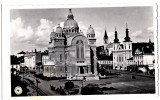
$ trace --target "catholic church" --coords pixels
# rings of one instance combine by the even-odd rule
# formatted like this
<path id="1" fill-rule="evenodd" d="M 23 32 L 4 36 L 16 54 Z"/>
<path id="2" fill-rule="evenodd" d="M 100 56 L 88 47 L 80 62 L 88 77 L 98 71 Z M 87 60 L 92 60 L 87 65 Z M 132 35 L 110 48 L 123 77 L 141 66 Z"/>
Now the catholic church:
<path id="1" fill-rule="evenodd" d="M 95 32 L 92 26 L 90 25 L 88 29 L 87 31 L 86 29 L 87 34 L 87 38 L 80 30 L 78 24 L 74 18 L 74 16 L 71 9 L 69 9 L 69 12 L 66 20 L 63 27 L 58 26 L 55 31 L 51 32 L 50 36 L 50 40 L 49 44 L 48 53 L 49 60 L 45 66 L 44 67 L 44 71 L 43 75 L 47 77 L 65 77 L 73 79 L 80 79 L 85 77 L 87 79 L 89 77 L 95 79 L 99 79 L 97 75 L 97 70 L 96 43 Z"/>

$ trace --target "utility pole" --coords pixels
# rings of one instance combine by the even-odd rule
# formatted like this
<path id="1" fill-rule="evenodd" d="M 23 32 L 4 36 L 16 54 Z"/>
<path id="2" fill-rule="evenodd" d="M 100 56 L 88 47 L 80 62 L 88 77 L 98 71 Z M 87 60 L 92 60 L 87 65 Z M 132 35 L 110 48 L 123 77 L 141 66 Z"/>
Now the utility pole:
<path id="1" fill-rule="evenodd" d="M 40 83 L 40 82 L 37 78 L 36 76 L 36 81 L 37 85 L 36 83 L 37 87 L 37 97 L 38 95 L 38 83 Z"/>
<path id="2" fill-rule="evenodd" d="M 24 67 L 23 69 L 23 83 L 24 81 Z"/>

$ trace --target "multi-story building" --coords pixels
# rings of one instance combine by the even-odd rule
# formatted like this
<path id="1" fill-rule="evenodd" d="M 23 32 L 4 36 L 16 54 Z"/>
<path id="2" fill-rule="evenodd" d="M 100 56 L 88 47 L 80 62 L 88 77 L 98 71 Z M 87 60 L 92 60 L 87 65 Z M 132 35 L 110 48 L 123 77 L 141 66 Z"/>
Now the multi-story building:
<path id="1" fill-rule="evenodd" d="M 48 49 L 47 51 L 42 52 L 42 65 L 46 65 L 49 59 L 48 53 Z"/>
<path id="2" fill-rule="evenodd" d="M 154 43 L 151 43 L 150 39 L 148 43 L 133 43 L 133 57 L 134 65 L 138 66 L 143 65 L 148 65 L 149 67 L 149 68 L 153 69 L 154 68 L 153 63 L 154 65 Z"/>
<path id="3" fill-rule="evenodd" d="M 30 69 L 31 69 L 35 68 L 36 62 L 35 63 L 36 56 L 35 52 L 26 52 L 26 54 L 24 56 L 24 65 L 28 67 Z"/>
<path id="4" fill-rule="evenodd" d="M 26 52 L 26 54 L 24 56 L 24 65 L 28 67 L 30 69 L 35 69 L 37 63 L 41 63 L 42 62 L 41 53 L 39 50 L 37 53 L 36 48 L 34 52 L 33 51 L 31 52 Z"/>

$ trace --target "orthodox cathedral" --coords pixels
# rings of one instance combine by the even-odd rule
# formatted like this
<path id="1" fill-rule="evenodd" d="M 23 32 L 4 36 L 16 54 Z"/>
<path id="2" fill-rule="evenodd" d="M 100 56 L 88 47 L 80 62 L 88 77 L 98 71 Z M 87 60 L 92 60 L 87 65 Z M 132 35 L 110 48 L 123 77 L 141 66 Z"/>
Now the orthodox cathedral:
<path id="1" fill-rule="evenodd" d="M 84 76 L 85 76 L 87 80 L 87 76 L 91 76 L 95 79 L 98 79 L 97 73 L 97 69 L 96 44 L 95 32 L 92 26 L 90 25 L 87 31 L 87 38 L 80 30 L 78 24 L 74 19 L 71 9 L 69 9 L 69 14 L 68 12 L 67 20 L 64 22 L 64 26 L 62 27 L 61 28 L 59 24 L 55 31 L 51 32 L 50 36 L 50 40 L 49 44 L 48 53 L 49 60 L 44 66 L 44 71 L 43 75 L 47 77 L 65 77 L 74 79 L 74 78 L 78 79 L 79 78 L 84 78 Z"/>

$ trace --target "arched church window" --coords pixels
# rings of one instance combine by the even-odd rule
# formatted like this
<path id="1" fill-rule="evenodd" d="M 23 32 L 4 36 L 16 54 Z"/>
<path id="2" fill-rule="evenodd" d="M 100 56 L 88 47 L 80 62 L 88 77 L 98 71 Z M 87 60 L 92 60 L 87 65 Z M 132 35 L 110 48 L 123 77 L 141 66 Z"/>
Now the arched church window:
<path id="1" fill-rule="evenodd" d="M 60 62 L 62 62 L 62 54 L 60 54 Z"/>
<path id="2" fill-rule="evenodd" d="M 77 56 L 77 59 L 84 59 L 84 45 L 82 40 L 78 40 L 76 43 L 76 50 L 77 54 L 76 52 Z"/>

